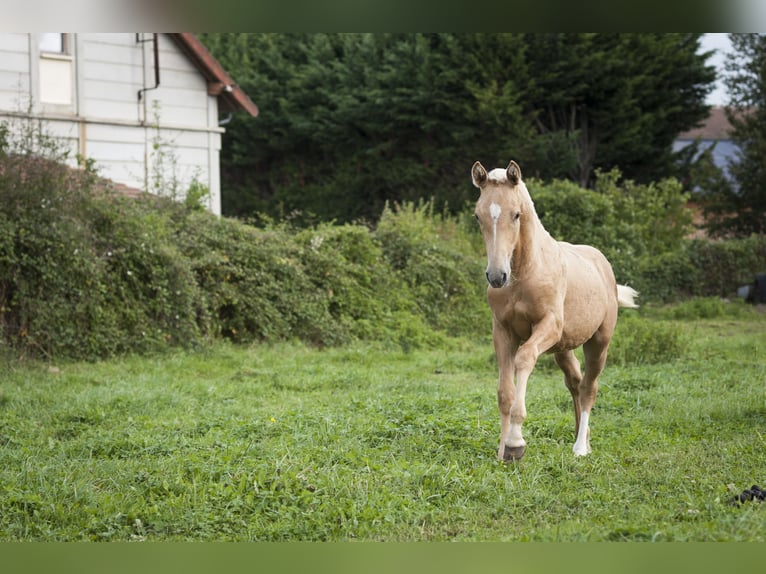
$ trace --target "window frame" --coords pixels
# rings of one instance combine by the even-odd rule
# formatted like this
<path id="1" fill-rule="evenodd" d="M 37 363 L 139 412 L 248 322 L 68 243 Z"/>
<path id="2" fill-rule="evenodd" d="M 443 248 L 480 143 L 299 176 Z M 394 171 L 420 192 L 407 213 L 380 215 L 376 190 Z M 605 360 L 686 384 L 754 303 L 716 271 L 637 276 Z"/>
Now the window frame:
<path id="1" fill-rule="evenodd" d="M 71 33 L 66 33 L 60 32 L 55 34 L 60 35 L 61 43 L 62 47 L 61 50 L 44 50 L 41 45 L 43 36 L 45 34 L 52 34 L 49 32 L 45 33 L 39 33 L 37 37 L 37 44 L 40 57 L 47 57 L 62 58 L 62 57 L 70 59 L 72 58 L 72 52 L 71 48 L 72 42 Z"/>
<path id="2" fill-rule="evenodd" d="M 61 35 L 62 51 L 51 51 L 43 50 L 41 46 L 43 32 L 34 34 L 34 46 L 36 54 L 35 70 L 36 80 L 36 100 L 42 112 L 68 116 L 77 115 L 77 80 L 75 56 L 75 33 L 56 33 Z M 43 100 L 43 90 L 42 86 L 45 81 L 42 77 L 44 67 L 43 62 L 49 62 L 53 65 L 69 65 L 69 80 L 70 84 L 69 103 Z M 52 64 L 58 61 L 62 64 Z"/>

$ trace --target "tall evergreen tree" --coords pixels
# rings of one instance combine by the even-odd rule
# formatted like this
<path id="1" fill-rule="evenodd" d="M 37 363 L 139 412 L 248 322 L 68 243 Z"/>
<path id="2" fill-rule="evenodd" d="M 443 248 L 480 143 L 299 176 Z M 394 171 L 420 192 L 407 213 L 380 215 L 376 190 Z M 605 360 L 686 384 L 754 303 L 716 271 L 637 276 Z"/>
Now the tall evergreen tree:
<path id="1" fill-rule="evenodd" d="M 729 34 L 733 50 L 727 56 L 725 82 L 730 100 L 725 112 L 733 128 L 731 139 L 739 148 L 735 159 L 729 163 L 729 172 L 734 180 L 733 185 L 721 185 L 712 195 L 707 211 L 711 231 L 718 234 L 732 234 L 741 236 L 766 233 L 766 34 Z"/>
<path id="2" fill-rule="evenodd" d="M 673 175 L 675 159 L 672 152 L 672 143 L 680 132 L 698 123 L 706 117 L 709 109 L 704 100 L 715 78 L 714 68 L 704 64 L 709 54 L 698 54 L 700 34 L 526 34 L 529 85 L 525 100 L 526 108 L 542 135 L 560 134 L 556 141 L 567 143 L 573 150 L 574 161 L 567 173 L 568 177 L 584 186 L 590 184 L 594 168 L 610 169 L 618 166 L 627 177 L 643 182 Z"/>
<path id="3" fill-rule="evenodd" d="M 388 34 L 316 34 L 312 35 L 210 34 L 202 39 L 259 104 L 260 116 L 253 121 L 244 119 L 229 124 L 222 152 L 224 212 L 231 215 L 244 215 L 257 211 L 286 214 L 298 210 L 341 220 L 378 217 L 385 202 L 435 197 L 438 202 L 458 209 L 473 192 L 465 184 L 465 164 L 480 158 L 507 162 L 509 156 L 521 157 L 534 132 L 521 114 L 520 93 L 514 79 L 523 49 L 519 35 Z"/>
<path id="4" fill-rule="evenodd" d="M 642 182 L 673 174 L 672 142 L 677 133 L 698 123 L 708 112 L 703 100 L 715 77 L 698 54 L 699 35 L 535 34 L 207 34 L 201 39 L 259 105 L 259 118 L 238 118 L 228 124 L 222 151 L 222 194 L 224 214 L 246 216 L 258 211 L 279 215 L 299 211 L 337 220 L 376 219 L 385 202 L 429 198 L 458 210 L 474 193 L 465 180 L 466 166 L 476 160 L 502 166 L 511 158 L 521 161 L 526 174 L 543 178 L 566 177 L 589 184 L 594 168 L 620 167 L 627 176 Z"/>

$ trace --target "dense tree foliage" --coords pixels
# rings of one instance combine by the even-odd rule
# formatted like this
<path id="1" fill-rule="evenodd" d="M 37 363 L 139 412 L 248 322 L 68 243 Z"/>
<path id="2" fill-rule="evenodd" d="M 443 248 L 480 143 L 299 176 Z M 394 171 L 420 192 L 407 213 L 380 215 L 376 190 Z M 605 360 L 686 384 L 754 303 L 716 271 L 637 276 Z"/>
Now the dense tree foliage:
<path id="1" fill-rule="evenodd" d="M 607 170 L 617 167 L 630 178 L 643 182 L 661 179 L 675 173 L 672 143 L 678 134 L 706 117 L 709 108 L 703 103 L 714 77 L 713 70 L 704 66 L 705 56 L 698 55 L 699 34 L 527 34 L 525 40 L 531 89 L 525 100 L 527 115 L 533 117 L 539 133 L 566 135 L 574 149 L 573 163 L 564 175 L 583 186 L 593 184 L 593 171 L 596 167 Z"/>
<path id="2" fill-rule="evenodd" d="M 478 159 L 487 165 L 506 165 L 510 158 L 521 160 L 525 173 L 543 178 L 566 177 L 582 185 L 592 185 L 594 169 L 620 167 L 625 176 L 643 183 L 673 174 L 672 142 L 678 132 L 697 124 L 708 114 L 704 99 L 714 78 L 713 68 L 705 65 L 706 55 L 698 55 L 699 34 L 204 34 L 202 40 L 258 104 L 262 114 L 257 119 L 238 117 L 228 124 L 222 155 L 224 212 L 245 217 L 259 211 L 281 216 L 296 212 L 341 220 L 378 217 L 385 203 L 431 197 L 455 210 L 474 195 L 466 177 L 470 164 Z"/>
<path id="3" fill-rule="evenodd" d="M 733 129 L 731 137 L 739 149 L 736 158 L 729 164 L 729 171 L 734 181 L 729 182 L 719 176 L 716 180 L 706 209 L 710 228 L 714 233 L 746 236 L 752 233 L 766 234 L 766 34 L 730 34 L 733 51 L 727 57 L 727 75 L 725 80 L 731 105 L 725 110 Z"/>

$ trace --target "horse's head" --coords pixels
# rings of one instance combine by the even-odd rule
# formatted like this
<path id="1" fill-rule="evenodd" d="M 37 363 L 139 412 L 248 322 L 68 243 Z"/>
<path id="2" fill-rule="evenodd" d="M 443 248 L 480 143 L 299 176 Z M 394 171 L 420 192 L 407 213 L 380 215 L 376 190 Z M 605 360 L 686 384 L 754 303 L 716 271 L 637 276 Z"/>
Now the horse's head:
<path id="1" fill-rule="evenodd" d="M 513 257 L 521 238 L 521 224 L 529 207 L 528 197 L 521 179 L 521 170 L 516 162 L 511 161 L 506 169 L 496 168 L 489 172 L 478 161 L 473 164 L 471 172 L 473 184 L 482 191 L 475 209 L 475 217 L 479 223 L 486 247 L 488 260 L 486 276 L 491 287 L 498 288 L 508 285 L 511 280 Z"/>

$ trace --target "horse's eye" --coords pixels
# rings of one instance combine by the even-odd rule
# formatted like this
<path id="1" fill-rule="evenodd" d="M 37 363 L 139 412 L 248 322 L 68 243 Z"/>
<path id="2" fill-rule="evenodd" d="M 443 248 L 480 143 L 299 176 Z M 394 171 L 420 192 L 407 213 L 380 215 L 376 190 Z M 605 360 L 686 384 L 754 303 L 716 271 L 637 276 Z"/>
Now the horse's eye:
<path id="1" fill-rule="evenodd" d="M 514 217 L 514 221 L 521 219 L 520 218 L 520 213 L 521 212 L 517 211 Z"/>
<path id="2" fill-rule="evenodd" d="M 479 221 L 479 217 L 477 213 L 474 213 L 474 219 L 477 221 Z"/>

